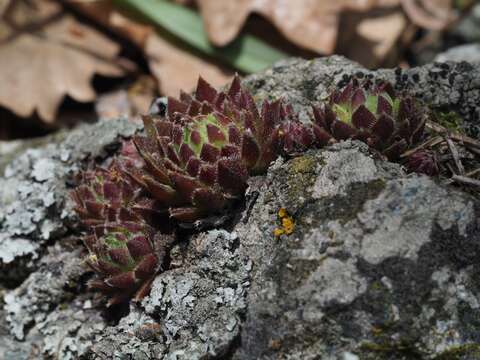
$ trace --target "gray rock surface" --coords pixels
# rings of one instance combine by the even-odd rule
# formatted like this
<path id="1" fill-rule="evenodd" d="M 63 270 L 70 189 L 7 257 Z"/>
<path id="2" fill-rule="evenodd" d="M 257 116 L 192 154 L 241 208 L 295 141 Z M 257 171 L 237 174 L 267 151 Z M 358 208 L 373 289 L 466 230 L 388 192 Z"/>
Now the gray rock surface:
<path id="1" fill-rule="evenodd" d="M 260 195 L 251 214 L 249 223 L 238 226 L 236 230 L 242 241 L 241 245 L 257 266 L 252 272 L 251 286 L 247 297 L 248 311 L 241 335 L 242 345 L 234 358 L 241 359 L 269 358 L 296 359 L 340 359 L 348 354 L 356 354 L 361 359 L 391 359 L 436 358 L 455 349 L 476 347 L 480 333 L 477 321 L 480 317 L 477 258 L 480 245 L 478 201 L 453 190 L 443 188 L 427 177 L 405 176 L 399 167 L 373 159 L 365 145 L 346 142 L 315 153 L 311 152 L 272 169 L 262 185 L 257 190 Z M 278 223 L 276 212 L 283 207 L 292 215 L 296 225 L 292 235 L 275 240 L 271 234 Z"/>
<path id="2" fill-rule="evenodd" d="M 251 178 L 244 210 L 229 228 L 206 231 L 185 238 L 171 251 L 171 268 L 155 278 L 151 294 L 138 304 L 106 310 L 95 294 L 85 290 L 85 282 L 90 276 L 82 262 L 83 249 L 67 193 L 71 176 L 93 159 L 103 162 L 120 138 L 131 135 L 138 126 L 124 121 L 86 125 L 69 133 L 37 142 L 34 149 L 23 143 L 2 144 L 0 166 L 5 175 L 0 178 L 0 256 L 1 262 L 0 359 L 208 359 L 480 359 L 480 282 L 478 260 L 480 253 L 480 200 L 423 176 L 407 175 L 400 166 L 379 159 L 362 143 L 346 142 L 288 160 L 278 159 L 271 167 L 267 175 Z M 266 72 L 248 77 L 245 82 L 258 99 L 284 97 L 307 120 L 310 104 L 325 96 L 330 86 L 347 81 L 351 74 L 391 80 L 400 89 L 409 89 L 439 110 L 456 110 L 465 118 L 464 127 L 474 135 L 480 124 L 480 69 L 466 63 L 433 64 L 407 71 L 391 70 L 368 71 L 337 56 L 313 61 L 293 60 L 281 62 Z M 278 212 L 284 208 L 295 225 L 293 233 L 274 237 L 274 230 L 282 227 Z"/>
<path id="3" fill-rule="evenodd" d="M 121 138 L 131 136 L 140 125 L 120 119 L 117 123 L 101 122 L 93 126 L 83 126 L 68 134 L 64 133 L 44 139 L 43 145 L 38 146 L 42 141 L 33 142 L 38 147 L 21 146 L 19 151 L 17 142 L 17 156 L 12 155 L 12 147 L 5 149 L 2 157 L 14 159 L 0 167 L 3 174 L 0 180 L 0 282 L 10 285 L 21 282 L 34 269 L 47 243 L 52 242 L 67 234 L 72 214 L 66 206 L 68 181 L 73 179 L 74 174 L 78 173 L 87 158 L 94 159 L 105 158 L 118 145 Z"/>
<path id="4" fill-rule="evenodd" d="M 463 61 L 474 63 L 480 63 L 480 44 L 468 44 L 466 45 L 462 45 L 451 48 L 444 52 L 436 56 L 435 61 L 441 62 L 452 61 L 458 62 Z"/>
<path id="5" fill-rule="evenodd" d="M 452 35 L 460 39 L 465 42 L 480 42 L 480 4 L 476 4 L 473 8 L 465 18 L 451 30 Z"/>
<path id="6" fill-rule="evenodd" d="M 360 78 L 382 79 L 391 82 L 399 90 L 407 90 L 412 93 L 438 111 L 455 111 L 465 119 L 465 129 L 473 136 L 478 137 L 480 133 L 480 108 L 477 103 L 480 96 L 480 68 L 472 64 L 465 62 L 456 63 L 452 62 L 430 64 L 420 67 L 404 70 L 399 68 L 368 71 L 356 64 L 338 56 L 308 61 L 294 59 L 280 62 L 265 72 L 250 76 L 246 79 L 245 83 L 256 95 L 258 99 L 269 98 L 271 99 L 281 97 L 292 104 L 302 120 L 309 121 L 311 104 L 317 102 L 329 95 L 329 90 L 339 84 L 346 84 L 351 76 L 355 75 Z"/>

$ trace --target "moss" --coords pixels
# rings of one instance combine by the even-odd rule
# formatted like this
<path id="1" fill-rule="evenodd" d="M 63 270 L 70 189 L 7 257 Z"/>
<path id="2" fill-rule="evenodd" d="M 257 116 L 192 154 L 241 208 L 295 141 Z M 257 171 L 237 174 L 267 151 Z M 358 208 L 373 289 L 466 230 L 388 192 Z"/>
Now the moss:
<path id="1" fill-rule="evenodd" d="M 298 157 L 291 160 L 289 165 L 290 165 L 289 169 L 291 173 L 298 174 L 305 174 L 314 172 L 316 165 L 320 163 L 319 162 L 317 158 L 313 156 L 309 155 L 303 155 L 305 156 Z"/>
<path id="2" fill-rule="evenodd" d="M 423 359 L 424 357 L 422 353 L 411 344 L 400 341 L 396 342 L 391 341 L 389 342 L 380 343 L 370 342 L 365 342 L 361 344 L 359 348 L 360 358 L 363 359 L 395 359 L 399 358 L 404 359 Z"/>
<path id="3" fill-rule="evenodd" d="M 476 343 L 467 344 L 456 346 L 454 346 L 443 352 L 439 355 L 433 358 L 435 360 L 447 360 L 476 359 L 480 359 L 480 344 Z"/>
<path id="4" fill-rule="evenodd" d="M 382 283 L 378 281 L 373 281 L 370 286 L 371 286 L 372 290 L 382 290 L 384 287 Z"/>
<path id="5" fill-rule="evenodd" d="M 466 10 L 469 6 L 473 4 L 475 0 L 455 0 L 454 3 L 454 8 L 459 10 L 462 11 Z"/>
<path id="6" fill-rule="evenodd" d="M 448 112 L 436 112 L 434 114 L 436 122 L 448 129 L 454 132 L 458 132 L 463 134 L 465 133 L 464 128 L 464 122 L 462 117 L 452 110 Z"/>

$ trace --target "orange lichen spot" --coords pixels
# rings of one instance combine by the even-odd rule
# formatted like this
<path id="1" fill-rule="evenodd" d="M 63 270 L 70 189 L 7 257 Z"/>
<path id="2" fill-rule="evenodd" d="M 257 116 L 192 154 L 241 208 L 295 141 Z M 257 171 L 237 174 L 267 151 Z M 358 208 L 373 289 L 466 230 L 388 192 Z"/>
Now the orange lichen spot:
<path id="1" fill-rule="evenodd" d="M 293 218 L 289 215 L 285 208 L 280 208 L 278 212 L 278 216 L 281 223 L 281 227 L 275 229 L 274 232 L 275 237 L 279 237 L 282 235 L 290 235 L 294 230 L 295 225 L 294 222 Z"/>
<path id="2" fill-rule="evenodd" d="M 280 221 L 282 221 L 282 225 L 284 229 L 286 234 L 288 235 L 292 233 L 294 229 L 294 223 L 292 218 L 288 216 L 286 217 L 285 217 Z"/>
<path id="3" fill-rule="evenodd" d="M 284 234 L 286 232 L 283 229 L 277 228 L 274 231 L 275 238 L 276 237 L 278 237 Z"/>

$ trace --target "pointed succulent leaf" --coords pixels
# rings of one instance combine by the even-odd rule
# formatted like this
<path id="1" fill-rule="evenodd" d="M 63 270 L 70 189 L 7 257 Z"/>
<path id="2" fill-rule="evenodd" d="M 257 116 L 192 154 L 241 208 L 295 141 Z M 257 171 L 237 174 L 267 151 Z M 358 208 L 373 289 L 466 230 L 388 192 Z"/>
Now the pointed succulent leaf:
<path id="1" fill-rule="evenodd" d="M 193 206 L 191 207 L 185 207 L 171 208 L 170 211 L 170 216 L 180 222 L 189 223 L 193 222 L 205 216 L 206 212 L 202 210 L 202 209 L 198 207 Z"/>
<path id="2" fill-rule="evenodd" d="M 317 146 L 323 146 L 334 141 L 353 139 L 362 141 L 379 151 L 392 160 L 398 158 L 402 152 L 416 144 L 423 138 L 425 120 L 429 114 L 429 110 L 417 100 L 407 94 L 396 94 L 391 85 L 385 82 L 381 82 L 376 85 L 368 81 L 361 83 L 354 78 L 344 89 L 334 91 L 330 96 L 328 103 L 322 107 L 313 107 L 313 132 L 316 138 Z"/>
<path id="3" fill-rule="evenodd" d="M 352 115 L 351 122 L 355 127 L 356 128 L 371 129 L 375 124 L 377 120 L 374 114 L 368 110 L 366 106 L 364 105 L 360 105 L 354 112 Z"/>
<path id="4" fill-rule="evenodd" d="M 209 103 L 213 103 L 215 100 L 217 96 L 217 91 L 207 82 L 201 77 L 199 77 L 195 94 L 195 97 L 197 101 L 201 102 L 205 101 Z"/>

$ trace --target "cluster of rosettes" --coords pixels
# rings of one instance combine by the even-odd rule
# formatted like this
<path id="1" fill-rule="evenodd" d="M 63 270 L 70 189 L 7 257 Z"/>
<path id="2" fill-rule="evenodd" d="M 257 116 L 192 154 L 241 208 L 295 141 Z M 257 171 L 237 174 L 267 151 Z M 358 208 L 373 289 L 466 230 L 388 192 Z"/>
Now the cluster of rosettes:
<path id="1" fill-rule="evenodd" d="M 81 183 L 73 192 L 72 197 L 76 205 L 75 209 L 91 233 L 84 240 L 90 253 L 87 262 L 100 277 L 89 284 L 110 296 L 112 304 L 134 296 L 138 298 L 145 294 L 154 275 L 162 268 L 168 242 L 160 236 L 162 222 L 174 221 L 187 223 L 220 213 L 243 196 L 249 175 L 262 174 L 283 149 L 282 143 L 289 137 L 282 130 L 287 122 L 298 123 L 290 108 L 283 105 L 281 101 L 264 102 L 260 111 L 250 94 L 241 88 L 240 79 L 236 77 L 227 91 L 219 93 L 200 77 L 194 97 L 184 93 L 180 95 L 180 100 L 169 98 L 166 117 L 152 115 L 144 117 L 145 136 L 137 136 L 123 147 L 121 156 L 108 167 L 84 173 Z"/>
<path id="2" fill-rule="evenodd" d="M 110 295 L 112 304 L 134 296 L 140 297 L 145 294 L 153 277 L 162 268 L 168 244 L 160 235 L 162 223 L 169 222 L 189 223 L 224 212 L 237 200 L 243 196 L 249 176 L 265 173 L 269 165 L 280 155 L 291 155 L 312 147 L 320 147 L 345 139 L 361 140 L 393 161 L 423 138 L 427 112 L 414 98 L 403 95 L 398 97 L 388 84 L 358 83 L 355 79 L 341 91 L 335 91 L 324 106 L 313 108 L 313 121 L 309 124 L 301 123 L 290 108 L 280 101 L 264 102 L 260 110 L 251 95 L 240 86 L 240 79 L 236 76 L 228 90 L 219 93 L 200 77 L 194 97 L 182 92 L 179 100 L 169 97 L 165 116 L 149 115 L 144 117 L 145 135 L 139 135 L 124 145 L 121 156 L 107 168 L 84 173 L 81 185 L 73 192 L 76 210 L 91 233 L 84 239 L 90 254 L 87 262 L 100 276 L 90 285 Z M 422 153 L 412 158 L 408 165 L 414 170 L 432 173 L 432 157 Z"/>
<path id="3" fill-rule="evenodd" d="M 162 219 L 165 220 L 165 209 L 145 192 L 142 188 L 126 175 L 126 169 L 140 169 L 143 165 L 141 158 L 137 156 L 132 142 L 125 142 L 122 148 L 121 155 L 106 168 L 99 168 L 81 173 L 80 185 L 71 193 L 75 206 L 75 210 L 84 224 L 88 227 L 89 233 L 83 240 L 89 252 L 86 262 L 100 277 L 90 282 L 89 286 L 101 291 L 110 297 L 109 306 L 134 297 L 138 299 L 145 295 L 153 278 L 163 264 L 167 241 L 158 230 L 162 228 Z"/>

